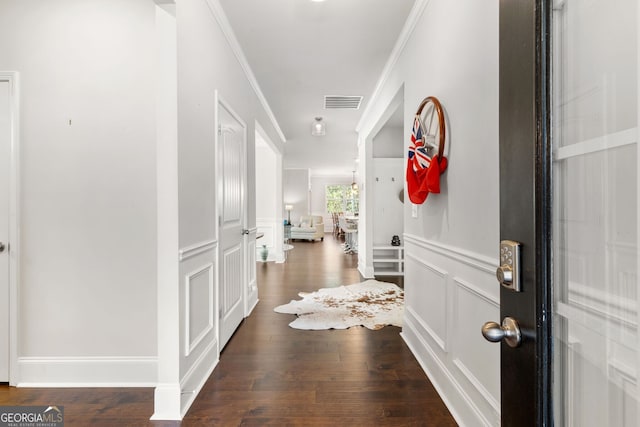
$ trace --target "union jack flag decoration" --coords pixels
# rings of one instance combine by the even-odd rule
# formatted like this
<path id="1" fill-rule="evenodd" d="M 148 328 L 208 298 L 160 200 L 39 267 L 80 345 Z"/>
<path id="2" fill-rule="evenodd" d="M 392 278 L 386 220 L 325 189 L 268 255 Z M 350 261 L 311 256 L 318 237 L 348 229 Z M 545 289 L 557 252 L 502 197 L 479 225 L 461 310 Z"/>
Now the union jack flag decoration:
<path id="1" fill-rule="evenodd" d="M 427 149 L 424 144 L 423 127 L 419 115 L 415 115 L 411 138 L 411 145 L 409 146 L 408 157 L 409 161 L 412 163 L 414 171 L 417 171 L 421 169 L 427 169 L 431 161 L 431 157 L 429 157 Z"/>

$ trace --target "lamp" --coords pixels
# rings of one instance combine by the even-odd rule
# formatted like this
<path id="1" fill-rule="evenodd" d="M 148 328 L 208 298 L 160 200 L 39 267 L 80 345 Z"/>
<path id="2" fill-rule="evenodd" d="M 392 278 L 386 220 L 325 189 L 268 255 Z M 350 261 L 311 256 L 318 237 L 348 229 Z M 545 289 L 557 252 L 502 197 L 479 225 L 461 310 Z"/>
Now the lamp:
<path id="1" fill-rule="evenodd" d="M 315 121 L 312 123 L 311 130 L 311 135 L 314 136 L 324 136 L 326 132 L 325 122 L 322 122 L 323 117 L 315 117 Z"/>
<path id="2" fill-rule="evenodd" d="M 291 212 L 293 209 L 293 205 L 285 205 L 285 209 L 287 212 L 288 217 L 287 220 L 287 224 L 290 225 L 291 223 L 290 218 Z"/>
<path id="3" fill-rule="evenodd" d="M 357 191 L 358 189 L 358 185 L 355 180 L 355 171 L 353 171 L 352 176 L 352 182 L 351 187 L 353 191 Z"/>

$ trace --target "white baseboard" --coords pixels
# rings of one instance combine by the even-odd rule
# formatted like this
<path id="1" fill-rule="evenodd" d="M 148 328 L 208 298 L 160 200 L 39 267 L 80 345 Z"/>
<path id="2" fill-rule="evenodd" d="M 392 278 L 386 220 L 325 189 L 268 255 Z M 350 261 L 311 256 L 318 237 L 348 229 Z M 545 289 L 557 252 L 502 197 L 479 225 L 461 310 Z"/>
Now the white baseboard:
<path id="1" fill-rule="evenodd" d="M 248 308 L 248 312 L 247 312 L 245 317 L 248 317 L 253 311 L 257 305 L 259 301 L 259 300 L 257 297 L 253 302 L 249 301 L 250 304 Z"/>
<path id="2" fill-rule="evenodd" d="M 182 416 L 180 408 L 181 394 L 180 385 L 177 383 L 168 383 L 166 384 L 158 384 L 155 389 L 154 396 L 154 413 L 150 419 L 153 420 L 181 420 Z"/>
<path id="3" fill-rule="evenodd" d="M 193 364 L 187 373 L 185 374 L 180 383 L 181 396 L 180 403 L 180 419 L 184 417 L 218 363 L 218 342 L 213 340 Z"/>
<path id="4" fill-rule="evenodd" d="M 358 266 L 358 270 L 363 277 L 363 278 L 368 279 L 372 279 L 375 277 L 374 274 L 374 270 L 372 266 L 366 266 L 359 262 Z"/>
<path id="5" fill-rule="evenodd" d="M 17 383 L 17 387 L 155 387 L 157 380 L 157 357 L 87 357 L 83 358 L 53 357 L 45 358 L 23 357 L 18 359 L 19 379 Z"/>
<path id="6" fill-rule="evenodd" d="M 462 387 L 440 359 L 423 338 L 425 332 L 420 330 L 420 326 L 413 324 L 405 315 L 405 319 L 401 336 L 413 354 L 449 410 L 458 425 L 462 427 L 469 426 L 499 426 L 499 414 L 496 414 L 496 419 L 492 422 L 485 417 L 472 400 L 464 391 Z"/>

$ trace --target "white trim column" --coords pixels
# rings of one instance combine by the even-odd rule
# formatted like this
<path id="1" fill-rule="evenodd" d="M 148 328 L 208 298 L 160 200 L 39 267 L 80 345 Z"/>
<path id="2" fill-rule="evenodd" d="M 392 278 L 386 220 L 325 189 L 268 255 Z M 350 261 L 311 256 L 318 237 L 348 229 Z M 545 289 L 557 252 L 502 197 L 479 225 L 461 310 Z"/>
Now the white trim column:
<path id="1" fill-rule="evenodd" d="M 178 126 L 177 103 L 177 55 L 176 6 L 174 0 L 156 0 L 156 97 L 157 199 L 157 311 L 158 371 L 154 399 L 154 413 L 151 420 L 180 420 L 182 416 L 181 412 L 179 302 L 179 263 L 178 258 L 179 246 L 178 197 Z"/>

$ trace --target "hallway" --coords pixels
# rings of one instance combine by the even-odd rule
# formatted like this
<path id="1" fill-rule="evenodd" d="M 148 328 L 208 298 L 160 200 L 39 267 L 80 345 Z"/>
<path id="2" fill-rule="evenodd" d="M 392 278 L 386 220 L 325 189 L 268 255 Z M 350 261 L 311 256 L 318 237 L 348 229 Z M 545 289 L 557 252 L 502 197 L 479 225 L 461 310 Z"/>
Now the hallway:
<path id="1" fill-rule="evenodd" d="M 250 317 L 246 319 L 222 353 L 220 363 L 185 418 L 184 425 L 208 425 L 279 426 L 291 425 L 308 426 L 452 426 L 456 424 L 399 334 L 399 327 L 386 327 L 376 332 L 358 326 L 347 330 L 303 331 L 287 327 L 295 316 L 275 313 L 272 308 L 298 297 L 297 292 L 360 282 L 356 255 L 344 255 L 334 238 L 327 234 L 323 243 L 295 242 L 286 264 L 257 264 L 260 302 Z"/>
<path id="2" fill-rule="evenodd" d="M 286 264 L 258 263 L 258 277 L 260 302 L 250 317 L 245 320 L 222 353 L 219 364 L 182 422 L 182 426 L 286 426 L 456 426 L 455 422 L 400 336 L 398 327 L 387 327 L 376 332 L 360 327 L 339 331 L 304 331 L 288 328 L 293 316 L 273 313 L 273 307 L 297 298 L 297 292 L 358 282 L 357 257 L 343 254 L 336 240 L 328 234 L 323 243 L 295 242 Z M 147 422 L 153 410 L 153 389 L 19 389 L 0 386 L 0 405 L 59 405 L 65 407 L 65 418 L 68 426 L 176 425 L 169 422 Z"/>

